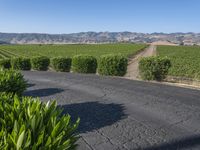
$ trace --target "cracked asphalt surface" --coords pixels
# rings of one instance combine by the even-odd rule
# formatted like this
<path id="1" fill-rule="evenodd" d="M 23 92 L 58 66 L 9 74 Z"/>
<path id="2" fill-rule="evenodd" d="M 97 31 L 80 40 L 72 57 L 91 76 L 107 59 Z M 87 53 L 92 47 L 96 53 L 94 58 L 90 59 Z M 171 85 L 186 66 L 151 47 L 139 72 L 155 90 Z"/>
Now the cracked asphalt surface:
<path id="1" fill-rule="evenodd" d="M 71 114 L 74 121 L 79 116 L 81 119 L 79 130 L 81 137 L 78 142 L 80 150 L 141 150 L 189 150 L 200 150 L 200 91 L 196 90 L 146 82 L 136 81 L 118 78 L 105 77 L 93 75 L 84 75 L 68 73 L 42 72 L 23 72 L 25 78 L 28 80 L 29 86 L 28 90 L 23 94 L 27 96 L 39 97 L 44 101 L 56 99 L 59 105 L 64 108 L 64 112 Z"/>

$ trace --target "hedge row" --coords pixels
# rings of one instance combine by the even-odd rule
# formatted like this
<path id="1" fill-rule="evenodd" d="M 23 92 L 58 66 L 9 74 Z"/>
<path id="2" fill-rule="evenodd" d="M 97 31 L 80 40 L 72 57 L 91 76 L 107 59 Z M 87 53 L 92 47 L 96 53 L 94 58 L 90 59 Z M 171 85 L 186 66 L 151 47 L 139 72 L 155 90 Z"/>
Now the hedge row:
<path id="1" fill-rule="evenodd" d="M 31 70 L 31 63 L 29 58 L 15 58 L 11 59 L 11 65 L 13 69 L 18 70 Z"/>
<path id="2" fill-rule="evenodd" d="M 35 70 L 45 71 L 49 69 L 48 68 L 50 63 L 50 59 L 47 57 L 42 56 L 40 57 L 36 57 L 31 59 L 32 68 Z"/>
<path id="3" fill-rule="evenodd" d="M 17 70 L 31 70 L 31 68 L 35 70 L 48 70 L 49 65 L 50 61 L 50 59 L 46 57 L 36 57 L 31 59 L 29 58 L 18 57 L 20 58 L 5 59 L 1 59 L 0 62 L 0 67 L 4 69 L 9 69 L 11 68 Z"/>
<path id="4" fill-rule="evenodd" d="M 100 57 L 98 65 L 98 73 L 102 75 L 110 75 L 119 76 L 123 76 L 125 75 L 127 71 L 128 59 L 125 57 L 121 55 L 104 55 Z"/>
<path id="5" fill-rule="evenodd" d="M 64 72 L 70 72 L 70 69 L 71 70 L 76 73 L 95 73 L 97 72 L 97 70 L 100 75 L 121 76 L 125 75 L 127 69 L 128 61 L 126 57 L 122 55 L 118 54 L 119 55 L 108 54 L 110 55 L 105 55 L 100 57 L 98 61 L 95 57 L 88 55 L 77 55 L 72 58 L 61 57 L 49 59 L 49 58 L 43 56 L 39 57 L 35 57 L 31 59 L 27 58 L 17 58 L 0 60 L 0 67 L 7 69 L 12 68 L 18 70 L 32 70 L 30 69 L 44 71 L 48 70 L 49 66 L 55 70 L 57 71 Z"/>
<path id="6" fill-rule="evenodd" d="M 95 57 L 86 55 L 76 55 L 78 56 L 74 56 L 72 60 L 72 71 L 78 73 L 96 73 L 97 65 L 97 59 Z"/>
<path id="7" fill-rule="evenodd" d="M 58 57 L 60 58 L 52 58 L 51 60 L 51 64 L 52 68 L 56 70 L 56 71 L 65 72 L 70 72 L 71 67 L 71 63 L 72 59 L 70 58 Z"/>
<path id="8" fill-rule="evenodd" d="M 171 63 L 170 59 L 169 59 L 166 57 L 153 56 L 151 57 L 142 58 L 139 63 L 139 70 L 141 78 L 145 80 L 156 80 L 160 81 L 164 79 L 165 79 L 166 75 L 167 76 L 169 68 L 171 67 Z"/>

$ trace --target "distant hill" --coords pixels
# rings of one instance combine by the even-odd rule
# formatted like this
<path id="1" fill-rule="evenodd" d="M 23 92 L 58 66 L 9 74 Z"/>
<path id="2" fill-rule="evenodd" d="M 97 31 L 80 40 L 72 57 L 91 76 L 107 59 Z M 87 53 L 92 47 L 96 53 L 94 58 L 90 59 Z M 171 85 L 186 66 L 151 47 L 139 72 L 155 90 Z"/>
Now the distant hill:
<path id="1" fill-rule="evenodd" d="M 0 41 L 0 45 L 5 44 L 11 44 L 9 43 L 4 41 Z"/>
<path id="2" fill-rule="evenodd" d="M 161 33 L 153 33 L 149 34 L 132 32 L 80 32 L 82 33 L 62 34 L 50 34 L 28 33 L 0 33 L 0 44 L 9 44 L 7 43 L 14 44 L 62 44 L 83 43 L 105 43 L 122 42 L 143 43 L 150 43 L 160 41 L 167 41 L 171 43 L 179 44 L 192 45 L 197 44 L 195 45 L 200 45 L 200 33 L 173 33 L 169 34 Z"/>

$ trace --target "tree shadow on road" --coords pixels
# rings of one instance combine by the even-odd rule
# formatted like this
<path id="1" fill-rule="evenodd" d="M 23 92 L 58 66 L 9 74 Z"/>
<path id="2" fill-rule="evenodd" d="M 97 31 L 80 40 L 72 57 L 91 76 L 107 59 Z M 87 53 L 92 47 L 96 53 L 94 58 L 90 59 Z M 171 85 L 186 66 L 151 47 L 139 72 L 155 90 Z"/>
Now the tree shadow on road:
<path id="1" fill-rule="evenodd" d="M 194 135 L 196 136 L 192 136 L 180 139 L 175 140 L 171 142 L 166 143 L 154 146 L 145 148 L 142 150 L 180 150 L 185 149 L 183 150 L 189 149 L 200 149 L 200 135 Z M 198 148 L 197 147 L 198 145 Z"/>
<path id="2" fill-rule="evenodd" d="M 52 95 L 63 92 L 65 90 L 58 88 L 43 88 L 45 89 L 41 89 L 29 90 L 25 91 L 23 95 L 25 96 L 38 97 L 43 97 Z"/>
<path id="3" fill-rule="evenodd" d="M 67 113 L 71 115 L 72 119 L 72 121 L 75 121 L 79 116 L 81 120 L 79 127 L 79 133 L 84 133 L 88 132 L 107 126 L 111 125 L 121 120 L 122 119 L 126 118 L 127 115 L 124 112 L 124 106 L 120 104 L 115 104 L 113 103 L 109 104 L 105 104 L 97 102 L 87 102 L 83 103 L 79 103 L 66 105 L 58 106 L 64 109 L 62 114 L 66 114 Z"/>
<path id="4" fill-rule="evenodd" d="M 35 84 L 29 83 L 27 85 L 28 88 L 35 86 Z"/>

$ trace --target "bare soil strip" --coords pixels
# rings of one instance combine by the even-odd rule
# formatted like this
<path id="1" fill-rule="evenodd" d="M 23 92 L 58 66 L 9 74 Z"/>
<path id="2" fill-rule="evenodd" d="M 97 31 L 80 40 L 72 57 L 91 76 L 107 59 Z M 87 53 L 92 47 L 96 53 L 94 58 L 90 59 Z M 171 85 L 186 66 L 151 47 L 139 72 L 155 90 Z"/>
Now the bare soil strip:
<path id="1" fill-rule="evenodd" d="M 127 70 L 127 75 L 126 73 L 125 78 L 131 79 L 135 79 L 134 80 L 139 78 L 139 70 L 138 68 L 139 64 L 139 60 L 143 57 L 147 57 L 151 56 L 156 55 L 156 47 L 155 45 L 151 45 L 143 51 L 138 54 L 134 57 L 133 57 L 131 61 L 129 61 L 129 64 Z"/>

